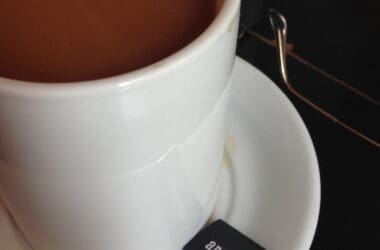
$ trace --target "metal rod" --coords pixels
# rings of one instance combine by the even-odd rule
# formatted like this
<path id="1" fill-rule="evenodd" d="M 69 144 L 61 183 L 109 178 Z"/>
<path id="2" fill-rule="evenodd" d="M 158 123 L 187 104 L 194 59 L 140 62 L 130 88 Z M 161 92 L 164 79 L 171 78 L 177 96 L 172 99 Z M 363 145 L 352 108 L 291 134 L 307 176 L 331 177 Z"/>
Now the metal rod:
<path id="1" fill-rule="evenodd" d="M 287 25 L 286 20 L 277 10 L 271 9 L 269 12 L 269 16 L 276 41 L 278 53 L 278 57 L 281 76 L 284 83 L 288 90 L 297 97 L 305 103 L 311 107 L 316 110 L 330 120 L 344 128 L 369 143 L 380 149 L 380 143 L 365 135 L 337 118 L 333 115 L 316 104 L 298 92 L 289 81 L 287 70 L 286 55 L 287 57 L 286 45 L 287 29 Z"/>
<path id="2" fill-rule="evenodd" d="M 313 70 L 319 73 L 333 82 L 350 91 L 362 98 L 375 105 L 380 107 L 380 100 L 370 96 L 366 93 L 360 90 L 348 83 L 336 77 L 317 66 L 317 65 L 313 64 L 292 51 L 291 50 L 291 46 L 287 45 L 287 55 L 291 57 L 301 63 L 309 67 Z M 243 25 L 240 26 L 244 31 L 241 32 L 242 35 L 247 34 L 254 37 L 258 39 L 266 44 L 276 48 L 277 46 L 276 42 L 248 29 L 248 28 Z"/>

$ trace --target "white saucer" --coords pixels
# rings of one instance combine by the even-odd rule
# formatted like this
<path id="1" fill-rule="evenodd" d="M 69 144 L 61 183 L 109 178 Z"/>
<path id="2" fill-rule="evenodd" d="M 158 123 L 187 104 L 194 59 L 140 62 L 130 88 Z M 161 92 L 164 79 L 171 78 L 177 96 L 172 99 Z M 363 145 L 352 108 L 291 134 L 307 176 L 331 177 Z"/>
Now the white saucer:
<path id="1" fill-rule="evenodd" d="M 318 165 L 312 142 L 305 126 L 296 110 L 283 93 L 264 75 L 249 64 L 238 58 L 232 77 L 232 95 L 231 106 L 228 121 L 228 136 L 226 146 L 226 155 L 220 181 L 220 190 L 216 208 L 213 214 L 212 219 L 222 218 L 267 249 L 272 250 L 282 250 L 309 249 L 315 232 L 319 213 L 320 199 L 320 183 Z M 0 203 L 0 249 L 15 250 L 23 250 L 27 249 L 18 232 L 13 227 L 10 219 Z"/>
<path id="2" fill-rule="evenodd" d="M 275 84 L 262 73 L 238 57 L 232 77 L 232 95 L 228 123 L 229 134 L 226 143 L 227 155 L 222 174 L 220 191 L 213 219 L 222 218 L 268 250 L 286 250 L 309 249 L 313 239 L 318 219 L 320 203 L 320 180 L 318 164 L 312 141 L 304 124 L 296 110 L 284 94 L 277 88 Z"/>

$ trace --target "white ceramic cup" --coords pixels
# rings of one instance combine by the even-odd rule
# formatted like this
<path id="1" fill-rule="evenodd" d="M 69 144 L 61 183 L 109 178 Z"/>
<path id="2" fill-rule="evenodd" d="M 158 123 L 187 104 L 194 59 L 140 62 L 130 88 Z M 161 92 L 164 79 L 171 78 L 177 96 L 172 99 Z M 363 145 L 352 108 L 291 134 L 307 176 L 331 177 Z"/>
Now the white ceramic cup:
<path id="1" fill-rule="evenodd" d="M 210 27 L 198 38 L 182 50 L 157 63 L 133 72 L 114 77 L 87 82 L 59 84 L 30 83 L 0 78 L 0 195 L 25 238 L 35 250 L 145 250 L 149 249 L 178 250 L 205 224 L 215 203 L 216 184 L 224 143 L 224 119 L 228 97 L 228 82 L 234 63 L 240 0 L 225 0 L 222 9 Z"/>

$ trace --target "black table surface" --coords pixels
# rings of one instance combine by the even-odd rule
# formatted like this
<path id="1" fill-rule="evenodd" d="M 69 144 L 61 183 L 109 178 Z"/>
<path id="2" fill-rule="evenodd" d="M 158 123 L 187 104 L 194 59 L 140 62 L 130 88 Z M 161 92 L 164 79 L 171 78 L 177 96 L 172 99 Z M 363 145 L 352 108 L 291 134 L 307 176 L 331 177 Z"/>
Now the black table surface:
<path id="1" fill-rule="evenodd" d="M 380 13 L 380 2 L 376 0 L 353 1 L 331 0 L 306 1 L 302 0 L 266 0 L 260 10 L 243 10 L 244 18 L 248 15 L 260 17 L 250 29 L 254 34 L 273 40 L 273 36 L 267 14 L 268 8 L 277 8 L 288 20 L 288 43 L 293 47 L 291 51 L 304 59 L 309 63 L 302 62 L 288 57 L 288 67 L 290 79 L 300 92 L 342 120 L 375 140 L 380 141 L 380 109 L 378 100 L 380 99 L 379 77 Z M 247 34 L 239 40 L 237 54 L 254 65 L 266 74 L 284 91 L 300 113 L 313 139 L 319 162 L 322 192 L 320 216 L 317 231 L 311 249 L 361 249 L 365 250 L 380 249 L 380 170 L 380 149 L 359 138 L 326 118 L 299 100 L 285 88 L 281 81 L 277 64 L 276 49 L 254 36 Z M 308 63 L 318 66 L 322 70 L 364 92 L 374 99 L 372 103 L 343 87 L 311 67 Z"/>

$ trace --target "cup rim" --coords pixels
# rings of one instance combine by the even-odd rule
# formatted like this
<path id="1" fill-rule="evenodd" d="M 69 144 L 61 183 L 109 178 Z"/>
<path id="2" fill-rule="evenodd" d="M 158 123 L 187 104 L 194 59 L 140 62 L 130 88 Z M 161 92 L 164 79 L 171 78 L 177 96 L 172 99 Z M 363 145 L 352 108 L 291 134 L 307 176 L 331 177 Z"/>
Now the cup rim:
<path id="1" fill-rule="evenodd" d="M 226 30 L 230 29 L 233 20 L 240 7 L 240 0 L 224 0 L 223 5 L 216 17 L 206 30 L 194 40 L 183 48 L 176 52 L 164 58 L 159 61 L 136 70 L 114 76 L 85 81 L 77 81 L 62 83 L 31 82 L 6 78 L 0 76 L 0 96 L 5 95 L 14 95 L 26 97 L 35 97 L 46 96 L 51 98 L 93 94 L 96 93 L 102 93 L 115 90 L 137 88 L 141 83 L 173 71 L 197 58 L 221 36 Z"/>

